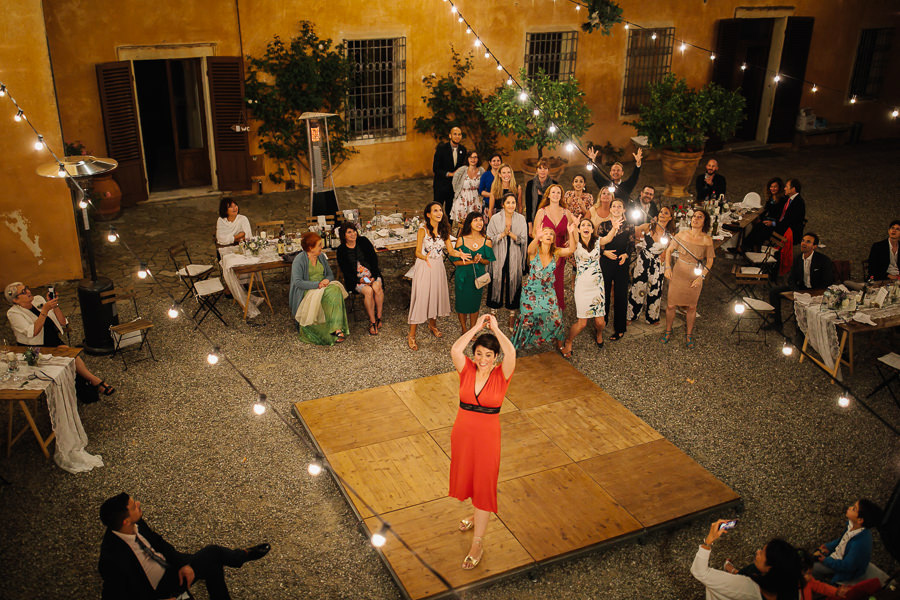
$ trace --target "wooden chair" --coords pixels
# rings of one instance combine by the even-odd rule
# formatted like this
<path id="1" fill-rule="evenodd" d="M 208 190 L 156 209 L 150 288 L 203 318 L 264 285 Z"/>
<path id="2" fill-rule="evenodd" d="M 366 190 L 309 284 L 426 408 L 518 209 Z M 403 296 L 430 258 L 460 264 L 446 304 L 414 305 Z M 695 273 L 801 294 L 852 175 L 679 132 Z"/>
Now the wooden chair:
<path id="1" fill-rule="evenodd" d="M 182 241 L 168 248 L 168 252 L 173 262 L 177 274 L 187 290 L 179 302 L 183 302 L 192 292 L 193 285 L 197 282 L 206 279 L 213 273 L 214 265 L 198 264 L 193 263 L 187 248 L 186 242 Z"/>
<path id="2" fill-rule="evenodd" d="M 405 212 L 400 207 L 398 202 L 385 202 L 383 203 L 374 203 L 374 214 L 390 215 L 398 213 L 405 219 Z"/>
<path id="3" fill-rule="evenodd" d="M 307 216 L 306 219 L 306 226 L 308 231 L 312 227 L 318 227 L 319 223 L 319 216 Z M 324 215 L 324 219 L 327 226 L 335 227 L 336 223 L 336 215 Z"/>
<path id="4" fill-rule="evenodd" d="M 833 260 L 833 268 L 835 283 L 841 283 L 851 279 L 851 262 L 848 260 Z"/>
<path id="5" fill-rule="evenodd" d="M 110 326 L 109 328 L 115 343 L 114 351 L 112 357 L 119 353 L 123 361 L 124 369 L 127 371 L 128 364 L 122 351 L 123 346 L 131 345 L 132 334 L 138 333 L 140 340 L 139 352 L 146 343 L 151 358 L 156 361 L 148 338 L 149 330 L 153 328 L 153 323 L 139 314 L 136 297 L 132 290 L 121 292 L 114 289 L 100 292 L 101 304 L 114 304 L 131 300 L 136 318 L 126 323 Z"/>
<path id="6" fill-rule="evenodd" d="M 273 238 L 278 237 L 279 230 L 285 226 L 285 220 L 274 220 L 272 221 L 267 221 L 256 223 L 256 234 L 259 235 L 261 231 L 266 231 L 268 237 Z M 269 236 L 269 230 L 274 228 L 274 232 Z"/>

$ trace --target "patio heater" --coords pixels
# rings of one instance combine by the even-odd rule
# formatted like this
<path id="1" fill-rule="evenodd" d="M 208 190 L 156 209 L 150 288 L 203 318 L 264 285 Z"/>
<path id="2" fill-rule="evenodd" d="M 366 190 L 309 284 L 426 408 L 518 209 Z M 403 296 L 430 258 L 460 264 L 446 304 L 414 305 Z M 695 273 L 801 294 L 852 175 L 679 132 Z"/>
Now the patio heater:
<path id="1" fill-rule="evenodd" d="M 64 178 L 70 190 L 74 208 L 81 215 L 79 231 L 81 247 L 87 251 L 87 259 L 91 278 L 80 280 L 77 290 L 85 337 L 83 344 L 84 350 L 90 354 L 96 355 L 111 354 L 114 350 L 114 344 L 109 331 L 109 327 L 118 323 L 118 319 L 115 313 L 114 303 L 102 304 L 100 293 L 114 288 L 113 282 L 109 278 L 97 275 L 94 253 L 90 232 L 91 224 L 87 206 L 82 208 L 78 205 L 84 198 L 85 190 L 84 181 L 96 175 L 106 174 L 118 167 L 117 161 L 111 158 L 99 158 L 91 156 L 71 156 L 60 159 L 66 174 L 55 161 L 41 166 L 37 169 L 37 174 L 43 177 Z"/>
<path id="2" fill-rule="evenodd" d="M 305 121 L 308 144 L 308 154 L 310 173 L 310 216 L 327 215 L 335 215 L 339 210 L 333 178 L 327 122 L 327 118 L 337 115 L 333 113 L 322 113 L 306 112 L 300 115 L 299 119 Z"/>

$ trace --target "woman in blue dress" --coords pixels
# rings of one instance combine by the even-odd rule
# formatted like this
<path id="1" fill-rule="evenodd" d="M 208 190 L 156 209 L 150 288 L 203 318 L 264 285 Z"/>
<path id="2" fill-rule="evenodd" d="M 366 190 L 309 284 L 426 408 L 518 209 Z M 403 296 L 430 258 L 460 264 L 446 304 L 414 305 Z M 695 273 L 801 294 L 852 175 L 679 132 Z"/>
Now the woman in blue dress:
<path id="1" fill-rule="evenodd" d="M 572 222 L 568 225 L 569 243 L 566 248 L 557 248 L 555 244 L 556 232 L 551 228 L 545 226 L 529 245 L 527 252 L 530 267 L 525 283 L 522 288 L 519 315 L 512 341 L 516 348 L 519 349 L 551 343 L 559 350 L 565 335 L 562 314 L 559 307 L 554 286 L 557 260 L 570 256 L 576 247 L 575 238 L 576 223 Z"/>

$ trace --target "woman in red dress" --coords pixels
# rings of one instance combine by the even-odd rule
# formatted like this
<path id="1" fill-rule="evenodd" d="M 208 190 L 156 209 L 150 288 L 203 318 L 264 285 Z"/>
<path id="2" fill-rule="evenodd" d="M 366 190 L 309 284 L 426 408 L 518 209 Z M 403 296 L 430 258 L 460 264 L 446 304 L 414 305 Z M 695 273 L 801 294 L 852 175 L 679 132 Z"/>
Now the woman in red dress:
<path id="1" fill-rule="evenodd" d="M 460 405 L 451 435 L 450 495 L 462 501 L 471 498 L 474 509 L 473 518 L 460 521 L 459 530 L 464 532 L 474 528 L 474 536 L 471 547 L 462 564 L 463 569 L 472 569 L 478 565 L 483 555 L 482 539 L 486 530 L 491 512 L 497 513 L 497 485 L 501 450 L 499 412 L 515 366 L 517 352 L 510 340 L 502 333 L 494 315 L 485 315 L 474 327 L 462 335 L 451 347 L 451 356 L 455 367 L 460 376 Z M 468 358 L 464 352 L 470 341 L 477 336 L 473 345 L 474 360 Z M 485 327 L 491 331 L 478 335 Z M 502 353 L 502 360 L 499 366 L 495 365 Z"/>

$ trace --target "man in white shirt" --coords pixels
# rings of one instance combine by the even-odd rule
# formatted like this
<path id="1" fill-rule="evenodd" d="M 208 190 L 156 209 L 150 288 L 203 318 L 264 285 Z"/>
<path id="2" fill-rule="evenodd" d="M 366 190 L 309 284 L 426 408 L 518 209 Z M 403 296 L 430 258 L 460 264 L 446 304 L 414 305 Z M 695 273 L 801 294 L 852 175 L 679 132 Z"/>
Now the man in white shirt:
<path id="1" fill-rule="evenodd" d="M 900 261 L 898 261 L 898 250 L 900 250 L 900 220 L 893 220 L 889 226 L 887 239 L 874 243 L 871 248 L 868 263 L 868 269 L 867 278 L 878 280 L 897 280 L 900 276 Z"/>
<path id="2" fill-rule="evenodd" d="M 100 508 L 100 519 L 107 527 L 101 546 L 99 570 L 103 580 L 102 600 L 140 600 L 173 599 L 189 588 L 197 578 L 205 581 L 210 600 L 230 600 L 222 566 L 239 568 L 246 562 L 259 559 L 266 555 L 270 548 L 269 544 L 262 544 L 246 549 L 231 549 L 214 545 L 207 546 L 194 554 L 182 554 L 144 523 L 141 503 L 123 493 L 106 500 Z"/>

